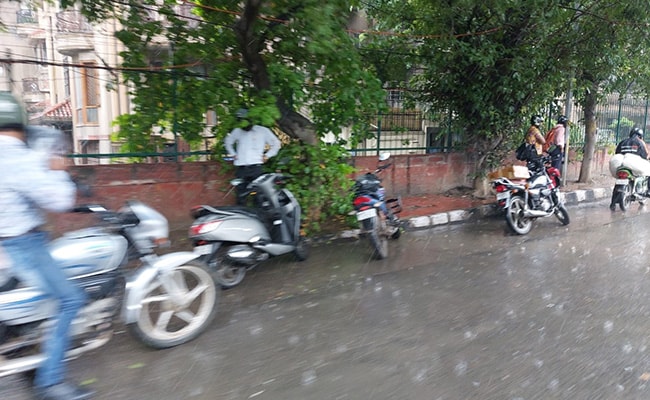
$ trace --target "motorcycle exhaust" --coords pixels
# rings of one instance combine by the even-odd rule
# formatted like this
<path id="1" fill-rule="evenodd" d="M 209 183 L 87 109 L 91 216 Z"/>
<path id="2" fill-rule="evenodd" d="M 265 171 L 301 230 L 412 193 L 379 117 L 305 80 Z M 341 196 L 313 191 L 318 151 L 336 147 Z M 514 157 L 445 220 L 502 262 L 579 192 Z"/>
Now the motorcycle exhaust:
<path id="1" fill-rule="evenodd" d="M 237 263 L 250 266 L 254 265 L 269 258 L 269 255 L 265 253 L 261 253 L 247 245 L 239 245 L 237 246 L 232 246 L 227 253 L 227 257 L 231 260 Z"/>
<path id="2" fill-rule="evenodd" d="M 534 218 L 541 217 L 545 217 L 549 215 L 549 213 L 545 211 L 537 210 L 527 210 L 525 211 L 524 212 L 524 216 L 528 218 Z"/>

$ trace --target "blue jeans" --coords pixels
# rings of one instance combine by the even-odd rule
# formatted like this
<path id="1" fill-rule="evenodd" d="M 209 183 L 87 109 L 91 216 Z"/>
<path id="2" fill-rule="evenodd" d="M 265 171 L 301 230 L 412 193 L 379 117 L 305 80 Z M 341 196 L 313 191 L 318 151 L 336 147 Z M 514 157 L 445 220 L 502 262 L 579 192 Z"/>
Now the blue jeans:
<path id="1" fill-rule="evenodd" d="M 48 235 L 44 232 L 34 232 L 1 241 L 0 244 L 12 261 L 12 272 L 26 285 L 36 287 L 43 291 L 46 295 L 59 300 L 59 311 L 57 321 L 45 341 L 43 352 L 47 358 L 37 371 L 34 383 L 36 387 L 41 388 L 61 383 L 64 379 L 65 367 L 65 353 L 70 345 L 69 329 L 72 321 L 85 302 L 85 293 L 78 287 L 68 281 L 64 272 L 51 256 L 47 249 Z"/>

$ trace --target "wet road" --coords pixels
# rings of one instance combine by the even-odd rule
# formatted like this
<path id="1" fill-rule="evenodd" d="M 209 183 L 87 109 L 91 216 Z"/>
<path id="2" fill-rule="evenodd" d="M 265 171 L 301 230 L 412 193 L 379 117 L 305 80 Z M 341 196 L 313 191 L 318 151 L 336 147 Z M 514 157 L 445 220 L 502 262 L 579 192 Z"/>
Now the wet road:
<path id="1" fill-rule="evenodd" d="M 309 261 L 297 264 L 286 257 L 271 261 L 247 276 L 242 285 L 224 292 L 218 317 L 211 328 L 194 342 L 166 351 L 147 350 L 122 330 L 109 345 L 70 363 L 72 378 L 89 383 L 98 391 L 97 399 L 445 399 L 518 400 L 541 399 L 650 399 L 650 265 L 646 249 L 650 212 L 634 208 L 626 213 L 608 211 L 606 202 L 569 207 L 572 223 L 564 228 L 553 218 L 540 219 L 527 237 L 507 234 L 503 218 L 409 233 L 391 244 L 389 259 L 380 261 L 369 260 L 370 251 L 365 242 L 334 243 L 313 248 Z M 24 378 L 0 378 L 0 399 L 30 399 Z"/>

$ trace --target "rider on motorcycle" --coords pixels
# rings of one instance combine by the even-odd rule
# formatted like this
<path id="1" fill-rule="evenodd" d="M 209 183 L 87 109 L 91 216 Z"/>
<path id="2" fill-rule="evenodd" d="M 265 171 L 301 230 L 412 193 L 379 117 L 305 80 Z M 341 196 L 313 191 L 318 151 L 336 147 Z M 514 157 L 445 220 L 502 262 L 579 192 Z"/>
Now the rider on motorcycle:
<path id="1" fill-rule="evenodd" d="M 647 147 L 643 139 L 643 130 L 637 127 L 631 130 L 628 138 L 624 139 L 617 145 L 615 153 L 618 154 L 633 154 L 640 157 L 642 162 L 650 164 L 647 160 L 648 158 L 648 152 Z M 610 204 L 610 209 L 613 209 L 615 205 L 615 200 L 617 196 L 617 192 L 613 192 Z M 650 168 L 649 164 L 648 168 Z"/>
<path id="2" fill-rule="evenodd" d="M 648 159 L 648 154 L 646 145 L 643 139 L 643 130 L 637 127 L 631 130 L 628 138 L 623 140 L 617 145 L 615 153 L 618 154 L 626 154 L 630 153 L 635 154 L 639 156 L 644 159 Z"/>
<path id="3" fill-rule="evenodd" d="M 61 212 L 73 207 L 76 197 L 76 188 L 66 171 L 66 160 L 62 157 L 49 157 L 27 146 L 25 115 L 22 107 L 12 95 L 3 92 L 0 96 L 0 148 L 3 152 L 0 162 L 0 216 L 0 257 L 12 269 L 12 273 L 27 285 L 39 288 L 48 295 L 59 300 L 59 312 L 57 320 L 43 348 L 46 359 L 36 373 L 34 384 L 37 398 L 51 400 L 87 399 L 93 394 L 89 391 L 64 382 L 65 362 L 64 355 L 70 344 L 69 328 L 72 321 L 85 302 L 85 293 L 70 282 L 51 256 L 47 248 L 49 236 L 41 228 L 46 222 L 42 210 Z"/>

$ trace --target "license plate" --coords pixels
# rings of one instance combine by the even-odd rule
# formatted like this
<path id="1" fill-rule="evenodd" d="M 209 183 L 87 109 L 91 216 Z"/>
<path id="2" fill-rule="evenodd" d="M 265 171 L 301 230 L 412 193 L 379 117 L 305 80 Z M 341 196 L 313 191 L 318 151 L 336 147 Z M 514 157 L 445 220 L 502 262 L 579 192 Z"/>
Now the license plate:
<path id="1" fill-rule="evenodd" d="M 496 194 L 496 198 L 497 200 L 501 200 L 506 199 L 510 197 L 510 192 L 501 192 Z"/>
<path id="2" fill-rule="evenodd" d="M 629 180 L 625 179 L 616 179 L 615 184 L 616 185 L 627 185 L 629 182 Z"/>
<path id="3" fill-rule="evenodd" d="M 377 215 L 377 212 L 375 208 L 369 208 L 369 209 L 357 212 L 357 220 L 359 220 L 359 221 L 371 218 Z"/>
<path id="4" fill-rule="evenodd" d="M 195 254 L 202 255 L 206 255 L 211 254 L 213 245 L 211 244 L 206 244 L 208 245 L 203 245 L 194 247 L 193 251 Z"/>

